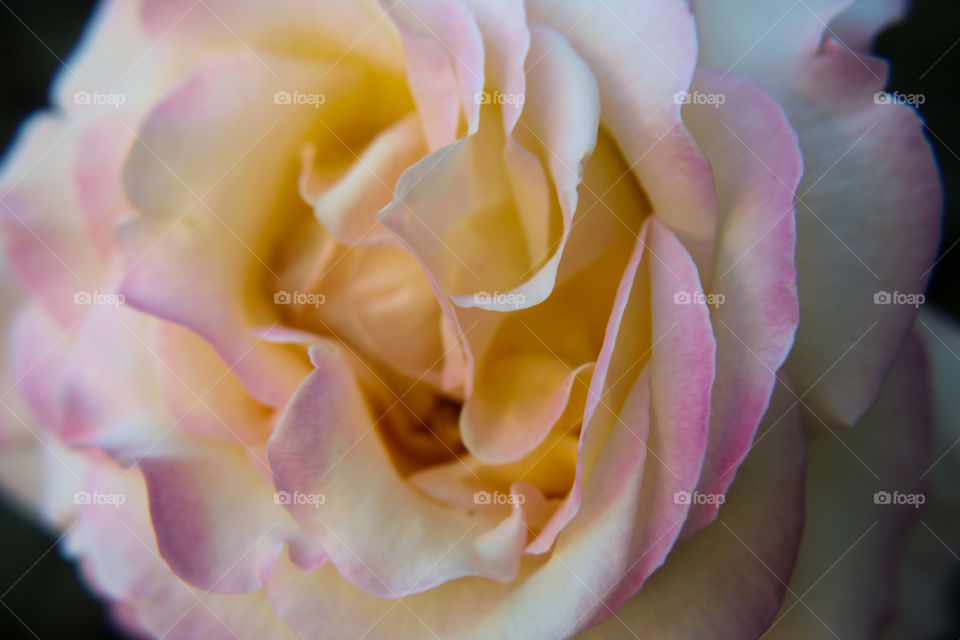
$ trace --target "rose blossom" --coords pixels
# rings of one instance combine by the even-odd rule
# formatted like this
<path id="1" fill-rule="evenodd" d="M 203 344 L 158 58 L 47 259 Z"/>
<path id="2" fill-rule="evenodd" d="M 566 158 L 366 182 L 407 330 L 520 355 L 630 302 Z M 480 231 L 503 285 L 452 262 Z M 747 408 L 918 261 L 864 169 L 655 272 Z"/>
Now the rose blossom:
<path id="1" fill-rule="evenodd" d="M 162 637 L 449 638 L 545 638 L 588 637 L 713 638 L 815 637 L 825 630 L 788 609 L 773 623 L 790 580 L 802 591 L 839 552 L 817 536 L 832 512 L 831 491 L 850 490 L 871 514 L 874 485 L 842 476 L 858 462 L 835 443 L 859 451 L 905 491 L 922 461 L 927 419 L 923 355 L 912 329 L 916 306 L 877 303 L 876 294 L 920 295 L 936 246 L 940 204 L 937 172 L 917 115 L 908 105 L 874 100 L 887 75 L 885 63 L 843 45 L 823 27 L 833 19 L 852 40 L 882 23 L 848 1 L 766 2 L 426 0 L 363 2 L 116 0 L 103 3 L 84 44 L 54 85 L 55 110 L 31 118 L 8 160 L 2 179 L 4 240 L 10 269 L 27 293 L 10 326 L 8 381 L 22 398 L 4 423 L 5 456 L 32 464 L 5 482 L 54 526 L 69 530 L 64 544 L 128 630 Z M 879 577 L 866 583 L 853 604 L 862 626 L 880 618 L 886 593 Z M 904 509 L 885 511 L 869 547 L 881 559 L 902 532 Z M 868 432 L 914 445 L 896 458 L 874 452 Z"/>

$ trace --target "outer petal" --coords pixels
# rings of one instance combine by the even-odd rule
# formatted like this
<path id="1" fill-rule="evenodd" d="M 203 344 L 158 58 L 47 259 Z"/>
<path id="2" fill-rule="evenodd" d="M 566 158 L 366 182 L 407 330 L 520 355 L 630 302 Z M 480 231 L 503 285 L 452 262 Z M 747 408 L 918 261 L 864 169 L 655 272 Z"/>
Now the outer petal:
<path id="1" fill-rule="evenodd" d="M 284 622 L 276 616 L 262 591 L 238 595 L 225 595 L 200 591 L 187 585 L 172 573 L 159 555 L 146 506 L 146 493 L 142 477 L 136 471 L 119 469 L 108 463 L 98 463 L 89 473 L 85 487 L 86 492 L 124 497 L 121 505 L 87 503 L 79 508 L 78 522 L 66 541 L 71 554 L 78 558 L 85 575 L 98 591 L 109 598 L 151 636 L 175 638 L 265 638 L 292 639 L 293 635 Z"/>
<path id="2" fill-rule="evenodd" d="M 143 27 L 152 38 L 169 39 L 171 48 L 183 55 L 183 49 L 207 53 L 246 49 L 283 55 L 361 61 L 400 72 L 401 61 L 399 37 L 375 0 L 328 0 L 322 4 L 307 0 L 281 0 L 268 6 L 254 0 L 204 0 L 198 3 L 191 0 L 140 0 L 141 12 Z M 269 62 L 263 61 L 264 68 L 273 68 Z"/>
<path id="3" fill-rule="evenodd" d="M 195 440 L 175 455 L 147 457 L 139 462 L 149 494 L 150 510 L 160 553 L 177 575 L 198 588 L 221 593 L 242 593 L 260 588 L 287 541 L 292 545 L 291 555 L 304 567 L 312 568 L 323 562 L 323 556 L 295 526 L 284 509 L 278 503 L 268 477 L 256 472 L 257 454 L 234 448 L 207 445 Z"/>
<path id="4" fill-rule="evenodd" d="M 22 285 L 42 303 L 50 315 L 61 325 L 68 326 L 82 315 L 83 308 L 74 303 L 74 295 L 82 291 L 93 292 L 103 281 L 106 271 L 94 244 L 89 238 L 75 178 L 75 163 L 82 158 L 83 123 L 76 121 L 67 125 L 57 117 L 42 114 L 35 116 L 25 124 L 4 164 L 0 182 L 0 224 L 3 228 L 4 250 L 12 270 Z"/>
<path id="5" fill-rule="evenodd" d="M 884 378 L 914 317 L 917 308 L 907 304 L 875 304 L 874 295 L 880 291 L 908 295 L 922 293 L 936 249 L 941 202 L 937 170 L 919 120 L 909 106 L 879 102 L 874 95 L 885 86 L 886 64 L 854 53 L 831 39 L 821 42 L 824 25 L 849 4 L 849 0 L 823 0 L 813 4 L 766 3 L 750 25 L 757 36 L 769 30 L 758 42 L 748 29 L 737 29 L 728 21 L 740 13 L 732 6 L 708 2 L 695 3 L 702 46 L 701 63 L 720 70 L 731 68 L 757 81 L 783 105 L 800 139 L 806 170 L 798 195 L 798 279 L 802 315 L 788 369 L 807 407 L 827 425 L 853 424 L 878 396 Z"/>
<path id="6" fill-rule="evenodd" d="M 931 399 L 925 351 L 917 337 L 912 334 L 896 361 L 877 404 L 852 431 L 819 434 L 811 444 L 807 486 L 807 522 L 794 575 L 777 621 L 765 637 L 775 640 L 794 640 L 833 635 L 851 640 L 874 638 L 896 613 L 897 558 L 907 529 L 918 516 L 917 506 L 893 504 L 897 495 L 922 496 L 920 476 L 927 465 L 931 432 Z M 890 504 L 878 503 L 879 491 L 894 496 Z"/>
<path id="7" fill-rule="evenodd" d="M 722 104 L 691 104 L 684 109 L 684 118 L 713 167 L 719 195 L 718 246 L 713 282 L 703 287 L 715 296 L 711 312 L 717 344 L 717 380 L 713 392 L 709 446 L 698 490 L 704 494 L 724 494 L 737 468 L 746 455 L 775 384 L 776 374 L 790 350 L 799 315 L 794 254 L 796 242 L 794 196 L 803 169 L 797 139 L 780 107 L 749 80 L 702 71 L 696 75 L 690 91 L 724 97 Z M 712 519 L 719 505 L 695 504 L 686 527 L 691 530 Z"/>
<path id="8" fill-rule="evenodd" d="M 149 115 L 123 170 L 127 193 L 142 215 L 121 227 L 118 238 L 126 269 L 121 288 L 131 306 L 190 327 L 210 342 L 258 400 L 279 408 L 298 383 L 289 376 L 284 355 L 250 338 L 251 315 L 266 316 L 264 308 L 249 309 L 249 289 L 264 285 L 256 275 L 264 270 L 268 232 L 278 233 L 289 207 L 296 207 L 295 199 L 283 200 L 277 194 L 295 189 L 293 159 L 316 113 L 313 108 L 273 103 L 276 90 L 320 88 L 314 78 L 324 72 L 320 65 L 275 60 L 274 68 L 283 71 L 282 79 L 274 78 L 254 54 L 244 53 L 207 62 Z M 326 81 L 342 79 L 334 72 Z M 250 107 L 237 109 L 245 101 Z"/>
<path id="9" fill-rule="evenodd" d="M 579 638 L 630 638 L 637 634 L 674 640 L 721 640 L 758 637 L 766 629 L 780 602 L 793 568 L 803 524 L 803 477 L 805 457 L 798 412 L 791 408 L 792 396 L 782 389 L 776 391 L 764 425 L 760 427 L 754 449 L 740 470 L 717 520 L 671 552 L 664 565 L 650 579 L 639 593 L 618 611 L 617 616 Z"/>

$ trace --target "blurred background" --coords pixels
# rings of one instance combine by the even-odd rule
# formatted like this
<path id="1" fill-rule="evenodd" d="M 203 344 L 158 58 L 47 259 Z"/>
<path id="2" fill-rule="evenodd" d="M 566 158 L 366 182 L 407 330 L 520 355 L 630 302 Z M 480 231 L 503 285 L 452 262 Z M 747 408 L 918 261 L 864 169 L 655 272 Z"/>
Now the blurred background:
<path id="1" fill-rule="evenodd" d="M 928 138 L 936 151 L 947 195 L 943 239 L 926 302 L 960 320 L 960 298 L 957 294 L 960 267 L 960 135 L 960 3 L 956 0 L 915 0 L 905 20 L 884 30 L 874 42 L 874 53 L 891 61 L 892 73 L 887 91 L 923 95 L 926 99 L 919 109 L 926 121 Z M 64 561 L 55 545 L 56 538 L 7 503 L 0 501 L 0 639 L 36 637 L 40 640 L 64 638 L 121 638 L 112 628 L 101 603 L 89 594 L 79 581 L 73 564 Z M 47 105 L 47 93 L 51 78 L 73 50 L 95 3 L 91 0 L 0 0 L 0 93 L 0 145 L 4 156 L 20 122 L 29 112 Z M 953 625 L 936 638 L 921 640 L 957 640 L 960 636 L 960 562 L 956 562 L 951 591 L 943 596 L 943 605 L 953 612 Z"/>

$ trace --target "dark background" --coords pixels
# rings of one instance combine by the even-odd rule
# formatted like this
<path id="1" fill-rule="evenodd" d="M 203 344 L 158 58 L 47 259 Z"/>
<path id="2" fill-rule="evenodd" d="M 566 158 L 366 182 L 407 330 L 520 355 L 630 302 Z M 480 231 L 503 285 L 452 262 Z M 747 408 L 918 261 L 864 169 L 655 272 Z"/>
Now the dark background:
<path id="1" fill-rule="evenodd" d="M 960 296 L 956 295 L 960 263 L 960 241 L 960 20 L 960 3 L 955 0 L 916 0 L 906 20 L 882 32 L 874 43 L 874 52 L 892 62 L 892 76 L 887 90 L 908 94 L 924 94 L 926 101 L 919 109 L 927 121 L 928 137 L 933 145 L 941 167 L 946 197 L 945 231 L 940 255 L 928 293 L 928 302 L 960 319 Z M 78 582 L 74 566 L 62 559 L 50 534 L 0 501 L 0 639 L 34 637 L 16 618 L 21 618 L 41 640 L 60 638 L 117 638 L 100 603 Z M 28 113 L 47 104 L 47 88 L 62 59 L 68 58 L 95 3 L 90 0 L 0 0 L 0 87 L 3 97 L 0 107 L 0 148 L 5 153 L 18 124 Z M 943 640 L 960 638 L 960 620 L 954 630 L 944 630 Z M 960 597 L 951 597 L 960 611 Z"/>

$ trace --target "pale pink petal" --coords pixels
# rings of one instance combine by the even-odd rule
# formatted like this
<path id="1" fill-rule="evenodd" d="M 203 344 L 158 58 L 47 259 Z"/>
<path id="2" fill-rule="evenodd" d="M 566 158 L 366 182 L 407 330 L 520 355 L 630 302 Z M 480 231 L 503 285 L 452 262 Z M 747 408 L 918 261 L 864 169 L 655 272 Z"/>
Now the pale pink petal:
<path id="1" fill-rule="evenodd" d="M 75 172 L 76 162 L 82 161 L 84 152 L 81 145 L 84 126 L 78 122 L 67 123 L 57 117 L 42 114 L 34 116 L 24 124 L 0 172 L 0 224 L 3 230 L 4 251 L 12 271 L 24 288 L 40 301 L 51 316 L 61 325 L 68 326 L 82 316 L 83 308 L 74 304 L 74 295 L 79 292 L 96 290 L 105 277 L 104 263 L 88 233 L 87 222 L 80 204 Z"/>
<path id="2" fill-rule="evenodd" d="M 578 187 L 583 179 L 585 166 L 596 145 L 600 114 L 600 105 L 597 83 L 588 66 L 561 34 L 541 25 L 531 28 L 526 78 L 526 93 L 522 114 L 513 137 L 522 141 L 537 153 L 549 172 L 561 209 L 562 233 L 555 241 L 550 236 L 551 217 L 521 215 L 531 267 L 538 267 L 525 282 L 507 291 L 506 295 L 521 298 L 521 304 L 513 306 L 479 301 L 472 295 L 455 295 L 451 298 L 458 306 L 494 309 L 502 311 L 532 306 L 545 300 L 552 292 L 578 203 Z M 509 165 L 517 170 L 526 165 L 522 147 L 508 137 L 505 153 Z M 537 198 L 534 194 L 524 195 L 523 179 L 514 171 L 509 171 L 515 199 L 523 211 L 535 207 L 524 203 L 525 198 Z"/>
<path id="3" fill-rule="evenodd" d="M 938 171 L 920 119 L 910 106 L 874 103 L 876 92 L 884 85 L 885 65 L 867 59 L 879 80 L 865 69 L 862 60 L 830 40 L 783 102 L 800 139 L 807 171 L 799 189 L 797 262 L 802 315 L 788 369 L 807 406 L 828 424 L 852 424 L 870 406 L 881 389 L 884 377 L 916 315 L 917 304 L 877 304 L 879 292 L 915 298 L 925 290 L 938 243 L 942 202 Z"/>
<path id="4" fill-rule="evenodd" d="M 794 197 L 803 167 L 796 137 L 780 107 L 753 83 L 733 75 L 723 76 L 703 70 L 696 75 L 690 91 L 725 96 L 722 104 L 689 104 L 684 111 L 684 119 L 713 166 L 719 197 L 718 244 L 713 282 L 705 287 L 713 296 L 711 313 L 717 344 L 717 377 L 712 398 L 709 446 L 698 490 L 705 494 L 723 494 L 732 481 L 737 468 L 746 455 L 775 383 L 776 375 L 792 345 L 799 314 L 794 257 L 796 239 Z M 719 505 L 693 505 L 686 527 L 688 532 L 713 519 Z"/>
<path id="5" fill-rule="evenodd" d="M 857 0 L 807 0 L 802 4 L 786 0 L 774 0 L 758 5 L 748 0 L 734 0 L 723 5 L 707 0 L 692 0 L 692 5 L 696 21 L 700 52 L 699 65 L 722 71 L 745 75 L 757 81 L 777 98 L 782 96 L 769 85 L 785 86 L 793 82 L 792 72 L 806 65 L 810 57 L 817 54 L 827 25 L 837 16 L 854 4 Z"/>
<path id="6" fill-rule="evenodd" d="M 787 369 L 809 409 L 829 426 L 855 423 L 877 397 L 885 375 L 916 314 L 914 304 L 876 304 L 873 297 L 880 292 L 914 297 L 923 291 L 936 250 L 942 201 L 937 170 L 919 119 L 911 107 L 876 98 L 886 83 L 887 65 L 879 60 L 854 53 L 829 37 L 823 39 L 824 25 L 850 4 L 850 0 L 827 0 L 791 6 L 785 1 L 764 4 L 762 12 L 704 1 L 695 3 L 704 65 L 723 71 L 732 70 L 754 79 L 783 106 L 799 139 L 806 171 L 798 191 L 797 220 L 798 230 L 797 263 L 801 319 Z M 743 12 L 753 17 L 748 27 L 730 21 Z"/>
<path id="7" fill-rule="evenodd" d="M 544 24 L 563 34 L 589 66 L 598 83 L 603 110 L 601 122 L 619 146 L 628 165 L 649 196 L 657 216 L 669 224 L 689 249 L 705 273 L 711 264 L 716 205 L 710 168 L 681 121 L 678 95 L 688 89 L 696 63 L 697 43 L 694 23 L 687 3 L 675 0 L 659 0 L 638 3 L 631 0 L 596 2 L 585 0 L 557 3 L 544 0 L 527 3 L 530 19 Z"/>
<path id="8" fill-rule="evenodd" d="M 482 36 L 485 56 L 485 87 L 487 91 L 497 91 L 506 96 L 522 96 L 526 94 L 526 85 L 524 63 L 530 48 L 530 35 L 523 0 L 462 0 L 473 14 Z M 511 100 L 501 105 L 505 134 L 510 135 L 525 104 L 517 100 Z"/>
<path id="9" fill-rule="evenodd" d="M 140 5 L 142 26 L 152 38 L 171 49 L 163 52 L 167 57 L 183 56 L 185 49 L 194 55 L 249 49 L 281 55 L 337 59 L 341 57 L 348 62 L 358 61 L 402 73 L 402 55 L 399 37 L 375 0 L 328 0 L 320 4 L 309 0 L 280 0 L 266 5 L 256 0 L 144 0 L 128 4 Z"/>
<path id="10" fill-rule="evenodd" d="M 159 554 L 147 506 L 147 496 L 142 476 L 135 470 L 126 470 L 102 463 L 94 466 L 86 479 L 84 490 L 89 495 L 122 496 L 122 504 L 95 504 L 91 501 L 79 507 L 78 522 L 67 538 L 68 553 L 78 559 L 84 575 L 97 591 L 127 609 L 122 613 L 153 637 L 230 639 L 243 638 L 273 638 L 292 640 L 293 634 L 283 621 L 275 615 L 263 591 L 227 595 L 205 592 L 189 586 L 174 575 Z"/>
<path id="11" fill-rule="evenodd" d="M 708 311 L 702 300 L 692 299 L 701 289 L 696 264 L 678 239 L 660 222 L 651 218 L 641 233 L 621 285 L 587 399 L 575 487 L 530 547 L 531 552 L 547 552 L 558 533 L 581 508 L 589 508 L 590 500 L 609 501 L 628 491 L 635 491 L 646 516 L 634 542 L 645 547 L 646 554 L 623 577 L 610 599 L 621 602 L 633 592 L 668 553 L 685 518 L 689 505 L 673 501 L 676 491 L 692 492 L 696 486 L 705 454 L 711 390 L 714 379 L 715 344 Z M 599 461 L 607 433 L 617 433 L 627 469 L 613 474 Z M 677 304 L 676 294 L 683 291 L 692 295 L 690 304 Z M 592 482 L 602 496 L 591 498 L 582 493 Z M 654 410 L 644 409 L 639 397 L 649 392 Z M 646 383 L 637 378 L 644 372 Z"/>
<path id="12" fill-rule="evenodd" d="M 266 264 L 268 222 L 276 235 L 281 229 L 280 220 L 289 207 L 301 206 L 295 194 L 295 149 L 299 148 L 307 127 L 318 115 L 318 110 L 306 105 L 274 104 L 274 92 L 295 87 L 323 91 L 317 80 L 324 67 L 304 62 L 272 59 L 272 68 L 283 74 L 279 80 L 263 67 L 261 57 L 245 52 L 208 62 L 187 79 L 184 85 L 156 107 L 143 124 L 124 171 L 127 194 L 142 215 L 120 228 L 118 238 L 124 256 L 125 276 L 120 289 L 132 306 L 187 326 L 209 341 L 259 401 L 280 408 L 297 384 L 287 353 L 256 342 L 250 335 L 252 316 L 269 317 L 269 309 L 253 307 L 244 292 L 261 277 L 268 291 L 272 274 Z M 341 81 L 349 72 L 346 67 L 326 74 L 325 82 Z"/>
<path id="13" fill-rule="evenodd" d="M 149 494 L 150 510 L 160 553 L 176 574 L 189 583 L 201 589 L 223 593 L 240 593 L 259 589 L 286 544 L 291 544 L 291 552 L 301 566 L 312 568 L 322 563 L 324 555 L 295 525 L 277 498 L 269 479 L 257 472 L 256 466 L 266 466 L 266 460 L 256 460 L 257 452 L 194 441 L 173 456 L 152 455 L 139 461 Z"/>
<path id="14" fill-rule="evenodd" d="M 264 441 L 269 435 L 268 423 L 273 412 L 251 398 L 237 378 L 206 341 L 184 328 L 170 323 L 159 323 L 155 335 L 155 347 L 156 359 L 152 365 L 157 371 L 167 409 L 179 427 L 198 435 L 230 444 L 252 444 Z"/>
<path id="15" fill-rule="evenodd" d="M 740 470 L 717 520 L 671 552 L 665 563 L 647 582 L 638 594 L 617 611 L 616 617 L 577 638 L 592 639 L 638 636 L 676 640 L 723 640 L 760 637 L 780 604 L 794 564 L 803 526 L 804 446 L 798 412 L 790 407 L 793 397 L 783 390 L 775 392 L 771 408 L 749 457 Z"/>
<path id="16" fill-rule="evenodd" d="M 456 139 L 461 110 L 465 117 L 469 133 L 474 133 L 479 125 L 480 102 L 475 98 L 484 88 L 484 49 L 481 35 L 471 12 L 458 0 L 442 0 L 438 2 L 423 0 L 406 0 L 399 2 L 380 1 L 402 36 L 409 87 L 416 103 L 424 133 L 431 151 L 447 146 Z"/>
<path id="17" fill-rule="evenodd" d="M 520 510 L 506 518 L 443 507 L 408 487 L 393 467 L 359 389 L 341 356 L 319 345 L 311 349 L 311 358 L 316 368 L 293 397 L 270 441 L 270 459 L 278 490 L 291 494 L 323 495 L 322 504 L 291 503 L 287 505 L 295 520 L 322 546 L 335 570 L 356 587 L 381 598 L 396 598 L 429 589 L 452 579 L 476 574 L 505 582 L 515 578 L 527 532 Z"/>
<path id="18" fill-rule="evenodd" d="M 59 434 L 63 429 L 63 419 L 62 388 L 65 372 L 74 338 L 69 331 L 58 326 L 38 305 L 24 306 L 12 319 L 9 334 L 11 346 L 7 359 L 11 377 L 10 384 L 16 387 L 19 394 L 44 430 Z"/>

